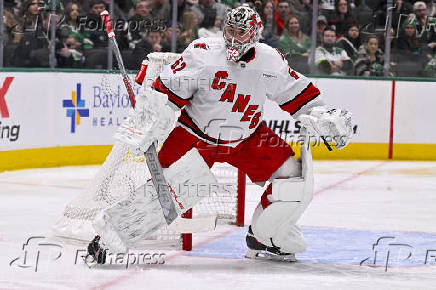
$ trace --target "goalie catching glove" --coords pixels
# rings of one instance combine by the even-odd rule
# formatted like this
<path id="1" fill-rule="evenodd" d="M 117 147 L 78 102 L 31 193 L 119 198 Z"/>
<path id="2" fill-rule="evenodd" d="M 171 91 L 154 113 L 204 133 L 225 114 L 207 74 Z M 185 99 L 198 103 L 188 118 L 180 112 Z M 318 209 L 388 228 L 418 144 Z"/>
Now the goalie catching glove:
<path id="1" fill-rule="evenodd" d="M 348 111 L 339 109 L 333 109 L 329 110 L 325 107 L 314 107 L 308 115 L 300 115 L 297 119 L 301 121 L 303 127 L 307 129 L 309 133 L 333 140 L 336 144 L 336 149 L 343 149 L 349 142 L 353 133 L 352 123 L 351 119 L 352 115 Z"/>
<path id="2" fill-rule="evenodd" d="M 144 154 L 153 142 L 157 141 L 161 143 L 165 140 L 174 126 L 175 120 L 175 112 L 167 103 L 167 95 L 158 92 L 149 88 L 146 88 L 138 95 L 135 108 L 130 110 L 129 115 L 122 125 L 120 126 L 115 135 L 115 139 L 119 140 L 129 145 L 131 153 L 138 156 Z"/>

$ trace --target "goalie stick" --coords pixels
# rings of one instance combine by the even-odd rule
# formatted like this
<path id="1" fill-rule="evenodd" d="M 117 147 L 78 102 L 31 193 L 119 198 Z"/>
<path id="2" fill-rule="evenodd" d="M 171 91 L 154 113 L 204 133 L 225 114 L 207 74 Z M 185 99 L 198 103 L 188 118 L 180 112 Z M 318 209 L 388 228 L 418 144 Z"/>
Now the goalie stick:
<path id="1" fill-rule="evenodd" d="M 163 170 L 158 158 L 155 145 L 152 143 L 145 153 L 146 164 L 151 174 L 153 184 L 156 190 L 166 222 L 169 226 L 178 216 L 174 204 L 172 200 L 170 191 L 164 175 L 163 174 Z M 118 63 L 121 74 L 133 108 L 135 107 L 135 98 L 134 93 L 128 78 L 118 46 L 108 11 L 104 10 L 100 15 L 105 26 L 110 42 L 111 42 L 113 51 Z"/>

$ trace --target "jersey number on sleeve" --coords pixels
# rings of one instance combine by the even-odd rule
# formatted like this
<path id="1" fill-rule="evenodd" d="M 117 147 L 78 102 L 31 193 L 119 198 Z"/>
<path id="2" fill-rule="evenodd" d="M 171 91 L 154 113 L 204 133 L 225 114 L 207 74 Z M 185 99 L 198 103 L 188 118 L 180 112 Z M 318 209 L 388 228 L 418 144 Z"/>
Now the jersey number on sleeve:
<path id="1" fill-rule="evenodd" d="M 183 61 L 183 57 L 180 57 L 179 59 L 175 61 L 173 65 L 171 65 L 171 69 L 172 69 L 174 74 L 178 71 L 182 70 L 186 67 L 186 63 Z"/>
<path id="2" fill-rule="evenodd" d="M 299 78 L 299 77 L 296 72 L 289 67 L 288 71 L 290 76 L 294 78 L 296 80 L 300 79 Z"/>

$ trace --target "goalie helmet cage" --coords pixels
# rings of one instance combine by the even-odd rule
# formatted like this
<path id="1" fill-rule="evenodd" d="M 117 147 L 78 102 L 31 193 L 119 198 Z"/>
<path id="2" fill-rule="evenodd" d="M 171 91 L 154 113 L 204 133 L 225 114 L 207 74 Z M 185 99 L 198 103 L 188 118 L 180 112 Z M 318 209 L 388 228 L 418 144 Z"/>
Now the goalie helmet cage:
<path id="1" fill-rule="evenodd" d="M 88 242 L 92 239 L 95 233 L 91 224 L 93 219 L 98 212 L 124 197 L 145 183 L 151 176 L 146 165 L 144 156 L 137 157 L 130 154 L 127 146 L 117 140 L 110 153 L 87 188 L 66 206 L 62 215 L 53 228 L 54 234 L 59 237 Z M 245 181 L 245 174 L 230 165 L 218 163 L 211 169 L 220 185 L 231 185 L 232 192 L 226 191 L 219 191 L 205 198 L 195 206 L 184 214 L 185 219 L 197 216 L 214 215 L 218 216 L 218 223 L 229 223 L 244 227 Z M 172 231 L 168 227 L 164 227 L 151 236 L 140 242 L 138 246 L 150 246 L 159 248 L 174 247 L 181 248 L 188 251 L 192 249 L 192 233 L 179 234 Z M 163 66 L 172 63 L 179 58 L 180 54 L 168 53 L 151 53 L 141 69 L 146 71 L 143 86 L 150 86 L 162 70 Z M 104 93 L 109 94 L 116 92 L 118 85 L 123 81 L 119 74 L 106 75 L 102 78 L 102 86 Z"/>

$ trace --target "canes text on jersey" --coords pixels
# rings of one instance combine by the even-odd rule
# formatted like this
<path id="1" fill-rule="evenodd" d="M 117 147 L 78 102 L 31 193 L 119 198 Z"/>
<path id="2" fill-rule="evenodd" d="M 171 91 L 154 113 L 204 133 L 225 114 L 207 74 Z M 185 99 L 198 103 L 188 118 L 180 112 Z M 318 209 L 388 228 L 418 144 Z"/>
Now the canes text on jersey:
<path id="1" fill-rule="evenodd" d="M 242 122 L 250 122 L 249 128 L 252 129 L 256 127 L 260 119 L 262 112 L 256 112 L 260 105 L 248 105 L 251 97 L 250 95 L 239 94 L 234 102 L 237 85 L 236 83 L 227 83 L 223 80 L 228 78 L 228 73 L 225 71 L 219 71 L 214 74 L 215 76 L 211 86 L 212 89 L 219 90 L 225 89 L 221 96 L 219 101 L 223 102 L 227 102 L 234 103 L 232 108 L 232 112 L 241 112 L 244 114 L 240 120 Z"/>

